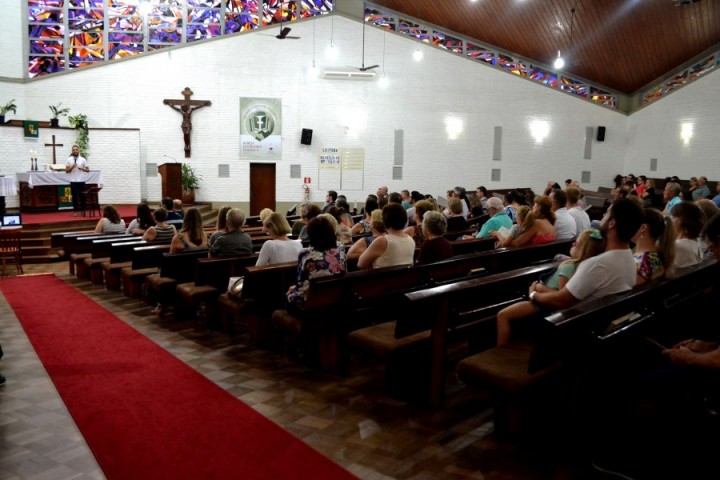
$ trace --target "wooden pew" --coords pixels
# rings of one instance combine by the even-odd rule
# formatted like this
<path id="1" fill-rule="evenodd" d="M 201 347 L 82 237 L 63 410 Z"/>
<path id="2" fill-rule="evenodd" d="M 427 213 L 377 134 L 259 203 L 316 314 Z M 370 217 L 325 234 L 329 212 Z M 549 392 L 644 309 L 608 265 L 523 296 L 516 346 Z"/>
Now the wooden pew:
<path id="1" fill-rule="evenodd" d="M 51 247 L 56 248 L 63 248 L 65 244 L 65 237 L 75 236 L 82 235 L 89 235 L 94 234 L 94 229 L 90 230 L 73 231 L 59 232 L 55 232 L 51 233 Z"/>
<path id="2" fill-rule="evenodd" d="M 138 239 L 139 240 L 124 242 L 115 242 L 110 244 L 109 259 L 101 264 L 102 273 L 106 289 L 114 291 L 120 291 L 122 287 L 122 281 L 121 272 L 122 268 L 128 267 L 132 267 L 132 255 L 136 247 L 148 245 L 148 242 Z"/>
<path id="3" fill-rule="evenodd" d="M 670 321 L 676 325 L 684 321 L 689 308 L 708 295 L 708 287 L 716 285 L 719 267 L 712 258 L 699 266 L 679 271 L 675 276 L 652 281 L 637 287 L 628 292 L 599 299 L 582 302 L 572 307 L 546 316 L 544 327 L 534 341 L 514 341 L 505 346 L 492 348 L 464 359 L 457 364 L 457 376 L 467 384 L 489 389 L 493 403 L 495 428 L 499 435 L 510 435 L 520 430 L 519 414 L 538 401 L 534 394 L 541 391 L 544 395 L 561 393 L 563 367 L 571 367 L 575 375 L 587 366 L 607 362 L 608 366 L 618 360 L 611 357 L 622 357 L 621 350 L 633 348 L 633 358 L 638 354 L 637 347 L 644 336 L 656 332 Z"/>
<path id="4" fill-rule="evenodd" d="M 528 285 L 542 274 L 550 272 L 559 263 L 549 262 L 543 264 L 517 269 L 473 279 L 457 281 L 410 292 L 404 295 L 402 309 L 405 313 L 392 321 L 356 330 L 349 334 L 348 340 L 354 347 L 368 351 L 385 360 L 387 387 L 395 390 L 394 394 L 413 393 L 422 402 L 441 409 L 444 399 L 444 374 L 448 340 L 467 339 L 474 336 L 485 344 L 494 343 L 495 339 L 493 332 L 495 315 L 500 309 L 521 299 L 527 293 Z"/>
<path id="5" fill-rule="evenodd" d="M 141 298 L 141 286 L 147 276 L 157 272 L 164 254 L 169 252 L 170 248 L 170 244 L 158 244 L 136 247 L 133 249 L 132 262 L 131 266 L 122 268 L 121 273 L 122 287 L 124 296 L 131 298 Z"/>
<path id="6" fill-rule="evenodd" d="M 194 277 L 195 273 L 195 260 L 201 258 L 207 258 L 209 253 L 208 249 L 197 249 L 174 254 L 167 253 L 163 253 L 158 273 L 147 276 L 144 281 L 146 296 L 145 301 L 150 304 L 155 302 L 159 303 L 165 307 L 170 307 L 174 304 L 176 288 L 178 284 L 191 281 Z"/>
<path id="7" fill-rule="evenodd" d="M 495 246 L 495 239 L 472 239 L 470 240 L 454 240 L 450 241 L 454 255 L 460 255 L 469 253 L 493 250 Z"/>
<path id="8" fill-rule="evenodd" d="M 250 266 L 243 269 L 244 283 L 240 299 L 228 293 L 222 293 L 218 298 L 219 310 L 219 319 L 224 331 L 230 334 L 234 333 L 236 323 L 244 322 L 247 328 L 251 344 L 266 347 L 271 346 L 271 333 L 270 324 L 268 320 L 275 309 L 282 308 L 285 304 L 285 294 L 291 285 L 296 284 L 297 262 L 288 262 L 266 266 Z"/>
<path id="9" fill-rule="evenodd" d="M 123 241 L 138 238 L 130 234 L 96 234 L 88 236 L 71 237 L 73 253 L 70 254 L 69 263 L 69 271 L 74 274 L 79 278 L 90 279 L 90 270 L 85 267 L 84 260 L 87 258 L 92 258 L 92 253 L 95 241 Z"/>
<path id="10" fill-rule="evenodd" d="M 193 281 L 178 284 L 176 288 L 177 307 L 176 311 L 188 311 L 194 314 L 199 310 L 203 311 L 198 320 L 217 319 L 217 304 L 219 295 L 227 291 L 230 277 L 239 276 L 245 267 L 254 266 L 257 261 L 258 254 L 221 258 L 198 258 L 195 263 L 195 273 Z"/>
<path id="11" fill-rule="evenodd" d="M 84 258 L 81 264 L 76 262 L 76 273 L 79 278 L 89 278 L 92 283 L 102 285 L 104 282 L 104 273 L 103 264 L 110 262 L 110 257 L 112 252 L 113 246 L 117 246 L 127 244 L 126 248 L 130 248 L 144 244 L 140 236 L 129 236 L 131 237 L 109 238 L 104 238 L 93 241 L 89 258 Z"/>

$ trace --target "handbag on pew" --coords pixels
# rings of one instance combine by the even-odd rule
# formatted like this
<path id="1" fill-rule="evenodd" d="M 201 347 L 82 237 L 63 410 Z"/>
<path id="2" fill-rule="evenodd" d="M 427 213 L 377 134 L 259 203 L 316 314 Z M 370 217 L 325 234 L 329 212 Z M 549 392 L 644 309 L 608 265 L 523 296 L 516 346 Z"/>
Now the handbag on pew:
<path id="1" fill-rule="evenodd" d="M 244 276 L 238 277 L 230 277 L 229 281 L 228 290 L 228 294 L 238 299 L 240 299 L 242 295 L 243 284 L 244 282 Z"/>

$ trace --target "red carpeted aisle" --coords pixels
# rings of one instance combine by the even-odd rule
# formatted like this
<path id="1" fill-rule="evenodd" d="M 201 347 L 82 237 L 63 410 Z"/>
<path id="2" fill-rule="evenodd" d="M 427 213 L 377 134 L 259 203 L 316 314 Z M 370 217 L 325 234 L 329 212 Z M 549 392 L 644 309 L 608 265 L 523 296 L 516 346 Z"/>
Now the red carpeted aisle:
<path id="1" fill-rule="evenodd" d="M 111 479 L 287 479 L 313 478 L 332 479 L 354 478 L 351 474 L 282 429 L 204 377 L 84 295 L 52 275 L 1 279 L 0 287 L 21 323 L 59 392 L 107 477 Z"/>

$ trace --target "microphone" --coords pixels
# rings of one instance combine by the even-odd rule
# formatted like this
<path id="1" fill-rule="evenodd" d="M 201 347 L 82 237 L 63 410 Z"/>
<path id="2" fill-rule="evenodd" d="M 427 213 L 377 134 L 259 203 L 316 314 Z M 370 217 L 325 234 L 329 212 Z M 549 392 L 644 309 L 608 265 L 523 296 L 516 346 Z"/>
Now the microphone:
<path id="1" fill-rule="evenodd" d="M 175 163 L 177 163 L 177 159 L 174 157 L 164 154 L 163 153 L 163 157 L 166 157 L 171 159 L 174 160 Z"/>

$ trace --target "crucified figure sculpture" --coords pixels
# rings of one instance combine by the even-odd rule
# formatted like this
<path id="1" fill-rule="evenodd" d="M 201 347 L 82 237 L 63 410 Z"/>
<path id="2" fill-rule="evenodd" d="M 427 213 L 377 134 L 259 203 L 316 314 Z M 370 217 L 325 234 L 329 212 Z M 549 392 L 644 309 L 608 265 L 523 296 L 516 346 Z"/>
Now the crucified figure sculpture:
<path id="1" fill-rule="evenodd" d="M 169 106 L 182 114 L 183 118 L 181 126 L 184 137 L 184 144 L 185 158 L 189 158 L 191 155 L 191 142 L 190 135 L 192 128 L 191 116 L 194 111 L 205 106 L 211 106 L 211 101 L 195 100 L 189 100 L 193 93 L 188 86 L 181 92 L 184 97 L 182 100 L 176 99 L 164 99 L 163 103 Z"/>

